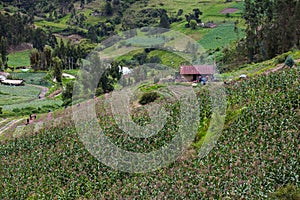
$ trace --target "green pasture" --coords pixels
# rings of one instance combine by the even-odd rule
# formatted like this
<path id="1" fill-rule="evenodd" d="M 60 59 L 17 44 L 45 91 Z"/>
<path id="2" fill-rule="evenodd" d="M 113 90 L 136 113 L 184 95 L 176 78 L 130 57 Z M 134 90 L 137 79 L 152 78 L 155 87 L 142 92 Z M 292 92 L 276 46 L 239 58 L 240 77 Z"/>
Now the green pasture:
<path id="1" fill-rule="evenodd" d="M 30 66 L 30 54 L 31 50 L 25 50 L 27 51 L 23 51 L 11 53 L 8 56 L 8 66 L 16 67 L 23 66 Z"/>
<path id="2" fill-rule="evenodd" d="M 0 85 L 0 106 L 2 106 L 14 104 L 19 104 L 20 102 L 29 101 L 33 99 L 37 98 L 40 93 L 40 89 L 36 87 L 26 85 L 24 86 L 12 86 Z"/>
<path id="3" fill-rule="evenodd" d="M 25 83 L 30 84 L 39 85 L 49 87 L 51 84 L 43 79 L 46 77 L 47 73 L 43 72 L 16 72 L 18 73 L 12 72 L 11 74 L 14 79 L 21 79 L 25 80 Z"/>
<path id="4" fill-rule="evenodd" d="M 203 46 L 206 49 L 212 49 L 221 48 L 226 46 L 232 42 L 238 39 L 238 35 L 234 32 L 234 24 L 230 23 L 224 23 L 211 30 L 205 35 L 203 37 L 200 41 L 199 39 L 199 44 Z M 239 38 L 244 37 L 245 33 L 240 29 L 239 30 Z"/>
<path id="5" fill-rule="evenodd" d="M 37 100 L 15 104 L 8 105 L 4 105 L 3 108 L 4 111 L 13 111 L 15 109 L 19 109 L 32 108 L 39 109 L 37 108 L 48 107 L 57 107 L 61 106 L 63 102 L 60 100 L 56 100 L 50 99 L 38 100 L 37 98 Z"/>

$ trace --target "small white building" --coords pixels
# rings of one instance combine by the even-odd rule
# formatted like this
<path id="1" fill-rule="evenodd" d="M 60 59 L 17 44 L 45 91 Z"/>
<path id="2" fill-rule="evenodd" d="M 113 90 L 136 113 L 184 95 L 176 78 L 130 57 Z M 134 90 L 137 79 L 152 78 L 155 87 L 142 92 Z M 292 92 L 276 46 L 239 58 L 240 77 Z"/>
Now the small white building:
<path id="1" fill-rule="evenodd" d="M 123 67 L 119 66 L 120 73 L 121 72 L 123 73 L 121 74 L 125 76 L 130 74 L 134 71 L 128 67 Z"/>

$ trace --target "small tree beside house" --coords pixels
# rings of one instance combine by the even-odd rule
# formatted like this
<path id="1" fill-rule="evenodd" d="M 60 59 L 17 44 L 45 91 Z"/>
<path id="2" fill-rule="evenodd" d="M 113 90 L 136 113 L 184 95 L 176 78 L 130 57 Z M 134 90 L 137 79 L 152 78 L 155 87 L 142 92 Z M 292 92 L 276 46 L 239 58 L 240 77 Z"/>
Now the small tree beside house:
<path id="1" fill-rule="evenodd" d="M 291 56 L 288 56 L 286 60 L 285 61 L 284 66 L 287 66 L 291 68 L 295 65 L 295 62 Z"/>

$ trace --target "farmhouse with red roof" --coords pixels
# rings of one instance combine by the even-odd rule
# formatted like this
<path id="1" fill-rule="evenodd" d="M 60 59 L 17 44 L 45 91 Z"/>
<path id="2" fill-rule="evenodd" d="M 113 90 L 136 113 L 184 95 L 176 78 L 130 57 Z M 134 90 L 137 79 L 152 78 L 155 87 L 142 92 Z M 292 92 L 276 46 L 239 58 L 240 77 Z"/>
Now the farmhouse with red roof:
<path id="1" fill-rule="evenodd" d="M 180 73 L 181 77 L 185 79 L 186 81 L 190 81 L 191 82 L 199 80 L 200 75 L 203 77 L 208 77 L 208 80 L 212 80 L 213 79 L 213 75 L 217 72 L 216 71 L 215 65 L 197 65 L 193 66 L 181 66 L 180 69 Z"/>

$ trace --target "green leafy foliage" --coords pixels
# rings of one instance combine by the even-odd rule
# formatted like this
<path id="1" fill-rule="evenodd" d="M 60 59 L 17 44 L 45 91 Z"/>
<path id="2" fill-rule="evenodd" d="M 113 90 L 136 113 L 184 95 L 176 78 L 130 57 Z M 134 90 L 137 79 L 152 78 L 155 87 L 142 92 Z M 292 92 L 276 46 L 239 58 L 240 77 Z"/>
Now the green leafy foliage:
<path id="1" fill-rule="evenodd" d="M 289 67 L 293 67 L 295 64 L 295 62 L 292 57 L 288 56 L 284 64 L 288 66 Z"/>
<path id="2" fill-rule="evenodd" d="M 62 99 L 64 103 L 62 104 L 65 105 L 70 105 L 72 103 L 73 87 L 74 83 L 75 82 L 71 81 L 67 83 L 65 88 L 62 93 Z"/>
<path id="3" fill-rule="evenodd" d="M 141 99 L 139 101 L 140 104 L 144 105 L 155 101 L 159 96 L 160 95 L 156 92 L 147 92 L 149 93 L 144 93 L 141 97 Z"/>
<path id="4" fill-rule="evenodd" d="M 12 53 L 8 55 L 8 66 L 16 67 L 21 66 L 30 66 L 30 60 L 29 58 L 30 54 L 30 50 L 26 50 L 24 51 Z"/>
<path id="5" fill-rule="evenodd" d="M 226 87 L 230 109 L 239 110 L 227 120 L 227 124 L 214 149 L 205 157 L 201 159 L 192 154 L 182 158 L 165 168 L 145 174 L 130 174 L 116 171 L 105 166 L 92 157 L 85 148 L 74 129 L 71 121 L 62 122 L 64 128 L 55 128 L 47 130 L 11 141 L 2 142 L 0 146 L 1 172 L 0 180 L 4 187 L 0 194 L 0 198 L 61 198 L 65 199 L 70 198 L 76 199 L 83 198 L 91 199 L 104 198 L 108 199 L 119 198 L 154 199 L 162 196 L 175 199 L 177 198 L 202 199 L 210 198 L 217 199 L 229 198 L 236 199 L 244 198 L 249 199 L 265 199 L 280 186 L 292 183 L 298 188 L 300 184 L 298 177 L 299 173 L 299 132 L 297 128 L 300 122 L 299 113 L 299 84 L 300 70 L 295 68 L 265 76 L 261 76 L 233 84 Z M 178 105 L 174 105 L 167 109 L 175 119 L 168 121 L 165 128 L 157 138 L 149 140 L 144 140 L 129 138 L 122 133 L 111 118 L 105 116 L 104 105 L 100 102 L 96 105 L 98 116 L 101 120 L 101 125 L 105 130 L 105 134 L 116 144 L 127 150 L 137 152 L 151 151 L 168 142 L 176 132 L 176 116 L 178 116 Z M 135 120 L 141 124 L 148 123 L 147 116 L 141 111 L 134 115 Z M 209 106 L 202 93 L 198 94 L 201 106 Z M 202 107 L 203 114 L 210 107 Z"/>
<path id="6" fill-rule="evenodd" d="M 15 87 L 3 85 L 0 85 L 0 92 L 1 90 L 0 99 L 0 105 L 5 106 L 7 106 L 13 104 L 18 104 L 22 102 L 25 102 L 30 101 L 33 99 L 37 98 L 40 92 L 40 89 L 32 86 L 23 86 Z"/>
<path id="7" fill-rule="evenodd" d="M 284 187 L 281 187 L 275 192 L 270 195 L 271 198 L 277 200 L 295 200 L 300 199 L 300 191 L 299 187 L 298 190 L 294 185 L 290 184 L 289 184 Z"/>
<path id="8" fill-rule="evenodd" d="M 15 79 L 23 79 L 28 84 L 39 85 L 43 86 L 48 87 L 51 85 L 46 79 L 46 75 L 48 75 L 44 72 L 33 72 L 35 73 L 27 72 L 19 72 L 17 73 L 11 73 L 12 77 Z"/>

